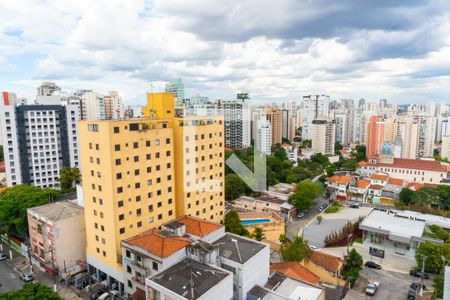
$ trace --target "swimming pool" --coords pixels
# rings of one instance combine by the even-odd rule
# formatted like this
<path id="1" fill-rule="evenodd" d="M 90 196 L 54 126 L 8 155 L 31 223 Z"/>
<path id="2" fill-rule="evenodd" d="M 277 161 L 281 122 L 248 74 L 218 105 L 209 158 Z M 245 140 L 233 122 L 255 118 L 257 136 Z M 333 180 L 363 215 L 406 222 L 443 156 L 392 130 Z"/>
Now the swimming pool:
<path id="1" fill-rule="evenodd" d="M 247 220 L 241 220 L 241 223 L 244 225 L 254 225 L 264 223 L 268 223 L 272 221 L 269 219 L 249 219 Z"/>

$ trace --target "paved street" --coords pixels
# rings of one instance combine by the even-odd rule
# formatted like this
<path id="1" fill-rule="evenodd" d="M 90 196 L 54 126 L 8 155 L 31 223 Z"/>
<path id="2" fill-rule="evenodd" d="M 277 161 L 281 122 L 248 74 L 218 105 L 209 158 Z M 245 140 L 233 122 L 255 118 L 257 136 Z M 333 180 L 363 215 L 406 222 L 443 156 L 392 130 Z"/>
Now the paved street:
<path id="1" fill-rule="evenodd" d="M 348 292 L 344 300 L 369 299 L 379 300 L 394 299 L 406 299 L 409 286 L 413 281 L 418 281 L 418 279 L 407 274 L 383 270 L 376 270 L 364 268 L 360 274 L 373 281 L 380 281 L 380 285 L 374 296 L 366 296 L 364 293 L 365 283 L 362 288 L 358 290 L 356 287 Z M 425 280 L 424 283 L 428 290 L 432 288 L 432 280 Z"/>
<path id="2" fill-rule="evenodd" d="M 328 214 L 322 213 L 323 219 L 321 224 L 316 223 L 318 222 L 313 222 L 304 229 L 303 234 L 303 238 L 309 241 L 309 244 L 321 248 L 324 246 L 324 238 L 329 234 L 335 231 L 340 230 L 349 220 L 353 221 L 357 220 L 361 216 L 365 216 L 371 212 L 373 208 L 363 207 L 358 208 L 360 209 L 356 209 L 345 207 L 337 213 Z"/>
<path id="3" fill-rule="evenodd" d="M 11 268 L 7 261 L 0 261 L 0 293 L 14 289 L 20 289 L 23 284 L 23 282 L 18 278 L 18 274 Z"/>
<path id="4" fill-rule="evenodd" d="M 305 213 L 304 217 L 300 218 L 297 218 L 293 221 L 288 224 L 286 228 L 286 236 L 291 240 L 292 240 L 297 236 L 298 236 L 300 229 L 307 225 L 311 220 L 315 219 L 318 214 L 319 214 L 318 209 L 322 204 L 327 203 L 327 200 L 323 198 L 317 198 L 317 200 L 313 208 L 312 208 L 307 212 Z"/>

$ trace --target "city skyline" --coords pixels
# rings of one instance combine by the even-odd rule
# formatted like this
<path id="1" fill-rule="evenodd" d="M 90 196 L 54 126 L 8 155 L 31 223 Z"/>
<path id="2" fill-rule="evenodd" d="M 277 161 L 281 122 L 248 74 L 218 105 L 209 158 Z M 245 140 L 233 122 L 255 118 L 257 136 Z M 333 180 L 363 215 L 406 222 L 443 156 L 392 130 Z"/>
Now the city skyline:
<path id="1" fill-rule="evenodd" d="M 139 104 L 145 97 L 145 91 L 163 91 L 165 81 L 182 78 L 185 84 L 187 97 L 196 93 L 213 98 L 232 99 L 239 90 L 248 90 L 253 100 L 263 103 L 277 101 L 300 100 L 303 95 L 316 94 L 330 95 L 332 100 L 344 98 L 375 100 L 386 98 L 392 103 L 425 103 L 429 101 L 448 102 L 446 84 L 450 76 L 447 68 L 450 50 L 450 41 L 446 36 L 450 23 L 445 14 L 449 5 L 442 1 L 425 2 L 400 2 L 384 4 L 357 4 L 347 1 L 334 5 L 325 1 L 318 3 L 296 3 L 292 1 L 282 1 L 275 7 L 267 2 L 258 3 L 258 9 L 252 1 L 222 5 L 211 2 L 190 2 L 189 6 L 177 1 L 137 1 L 97 3 L 67 1 L 55 3 L 30 0 L 22 6 L 16 6 L 13 0 L 0 3 L 0 15 L 4 21 L 0 26 L 0 36 L 4 42 L 0 52 L 0 88 L 33 99 L 36 87 L 43 81 L 56 81 L 66 92 L 81 88 L 104 92 L 115 89 L 122 95 L 126 104 Z"/>

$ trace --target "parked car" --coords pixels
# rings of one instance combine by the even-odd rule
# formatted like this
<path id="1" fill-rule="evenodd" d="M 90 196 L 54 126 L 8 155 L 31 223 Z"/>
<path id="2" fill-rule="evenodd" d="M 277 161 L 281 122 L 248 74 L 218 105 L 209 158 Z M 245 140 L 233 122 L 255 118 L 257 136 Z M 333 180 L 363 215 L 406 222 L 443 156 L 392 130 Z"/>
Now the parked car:
<path id="1" fill-rule="evenodd" d="M 34 278 L 32 274 L 20 274 L 19 278 L 23 281 L 26 282 L 30 282 L 34 280 Z"/>
<path id="2" fill-rule="evenodd" d="M 361 207 L 360 203 L 355 202 L 351 202 L 353 203 L 350 203 L 350 208 L 354 208 L 359 209 L 360 205 Z"/>
<path id="3" fill-rule="evenodd" d="M 372 282 L 368 284 L 365 290 L 365 294 L 371 296 L 375 295 L 377 288 L 378 290 L 379 284 L 381 282 Z"/>
<path id="4" fill-rule="evenodd" d="M 414 282 L 410 284 L 410 288 L 416 290 L 416 292 L 419 287 L 420 289 L 420 283 L 418 283 Z M 426 285 L 422 285 L 423 290 L 426 290 Z"/>
<path id="5" fill-rule="evenodd" d="M 381 266 L 380 265 L 376 263 L 371 261 L 367 261 L 365 264 L 366 267 L 369 268 L 380 270 L 381 268 Z"/>
<path id="6" fill-rule="evenodd" d="M 409 288 L 408 292 L 407 297 L 408 300 L 414 300 L 416 299 L 417 289 L 420 286 L 418 285 L 420 284 L 412 283 Z"/>
<path id="7" fill-rule="evenodd" d="M 310 249 L 314 251 L 315 251 L 319 249 L 320 248 L 313 245 L 309 245 Z"/>
<path id="8" fill-rule="evenodd" d="M 7 260 L 8 258 L 9 257 L 5 254 L 0 252 L 0 261 Z"/>
<path id="9" fill-rule="evenodd" d="M 110 298 L 110 294 L 108 292 L 104 292 L 104 293 L 100 295 L 97 299 L 98 300 L 105 300 Z"/>
<path id="10" fill-rule="evenodd" d="M 422 272 L 417 270 L 410 270 L 410 275 L 418 278 L 422 277 Z M 426 273 L 424 271 L 423 276 L 424 279 L 428 279 L 431 277 Z"/>
<path id="11" fill-rule="evenodd" d="M 325 210 L 328 206 L 327 204 L 324 204 L 322 205 L 318 208 L 319 213 L 320 212 L 321 212 Z"/>
<path id="12" fill-rule="evenodd" d="M 299 213 L 298 212 L 297 217 L 300 218 L 304 217 L 304 213 Z"/>

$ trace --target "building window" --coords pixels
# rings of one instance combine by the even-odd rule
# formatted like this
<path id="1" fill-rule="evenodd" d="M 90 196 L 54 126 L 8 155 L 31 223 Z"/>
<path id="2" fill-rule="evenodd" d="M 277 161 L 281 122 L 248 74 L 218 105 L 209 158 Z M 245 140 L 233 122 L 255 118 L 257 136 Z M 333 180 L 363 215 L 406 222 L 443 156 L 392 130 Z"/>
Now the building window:
<path id="1" fill-rule="evenodd" d="M 119 133 L 120 131 L 119 127 L 114 127 L 114 133 Z"/>
<path id="2" fill-rule="evenodd" d="M 124 234 L 125 232 L 125 228 L 120 228 L 119 231 L 120 234 Z"/>
<path id="3" fill-rule="evenodd" d="M 116 176 L 117 181 L 118 180 L 122 178 L 122 174 L 121 173 L 117 173 Z"/>
<path id="4" fill-rule="evenodd" d="M 121 147 L 120 149 L 120 144 L 116 144 L 118 145 L 115 145 L 115 151 L 120 151 Z"/>
<path id="5" fill-rule="evenodd" d="M 154 260 L 152 263 L 152 269 L 156 271 L 158 271 L 158 265 Z"/>
<path id="6" fill-rule="evenodd" d="M 118 202 L 118 207 L 123 207 L 123 201 L 121 200 L 119 201 Z"/>
<path id="7" fill-rule="evenodd" d="M 116 159 L 115 162 L 116 165 L 121 165 L 121 159 Z"/>
<path id="8" fill-rule="evenodd" d="M 142 227 L 142 221 L 139 221 L 137 224 L 138 229 L 139 228 Z"/>

